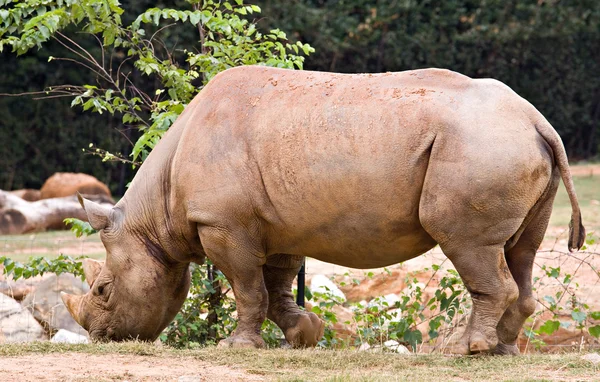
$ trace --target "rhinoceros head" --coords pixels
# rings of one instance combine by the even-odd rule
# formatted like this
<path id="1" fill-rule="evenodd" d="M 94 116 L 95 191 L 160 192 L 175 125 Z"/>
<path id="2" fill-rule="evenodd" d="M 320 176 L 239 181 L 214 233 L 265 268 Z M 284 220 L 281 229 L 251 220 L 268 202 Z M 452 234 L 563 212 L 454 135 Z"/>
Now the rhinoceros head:
<path id="1" fill-rule="evenodd" d="M 100 236 L 107 252 L 106 263 L 87 259 L 83 263 L 84 274 L 90 286 L 90 291 L 81 297 L 62 293 L 62 298 L 68 310 L 76 321 L 89 332 L 91 338 L 97 340 L 112 340 L 117 341 L 129 339 L 154 340 L 176 315 L 187 295 L 190 282 L 188 264 L 169 264 L 156 260 L 161 248 L 152 242 L 150 238 L 130 227 L 124 218 L 123 206 L 111 208 L 105 207 L 80 197 L 80 201 L 86 212 L 91 226 L 100 232 Z"/>

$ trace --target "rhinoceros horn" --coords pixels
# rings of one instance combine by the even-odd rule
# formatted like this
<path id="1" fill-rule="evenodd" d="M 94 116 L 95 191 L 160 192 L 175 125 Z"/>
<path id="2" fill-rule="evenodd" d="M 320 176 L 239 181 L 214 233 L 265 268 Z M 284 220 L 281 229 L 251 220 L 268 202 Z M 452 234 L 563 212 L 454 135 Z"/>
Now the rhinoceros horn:
<path id="1" fill-rule="evenodd" d="M 84 326 L 83 325 L 80 315 L 81 301 L 83 298 L 83 296 L 75 295 L 68 294 L 64 292 L 61 292 L 61 298 L 70 314 L 80 326 Z"/>
<path id="2" fill-rule="evenodd" d="M 85 259 L 82 261 L 83 269 L 86 280 L 91 287 L 99 274 L 101 270 L 104 265 L 104 262 L 91 259 Z"/>
<path id="3" fill-rule="evenodd" d="M 77 197 L 81 205 L 84 209 L 87 215 L 89 223 L 93 229 L 98 230 L 105 229 L 108 225 L 111 208 L 98 204 L 82 197 L 82 195 L 77 191 Z"/>

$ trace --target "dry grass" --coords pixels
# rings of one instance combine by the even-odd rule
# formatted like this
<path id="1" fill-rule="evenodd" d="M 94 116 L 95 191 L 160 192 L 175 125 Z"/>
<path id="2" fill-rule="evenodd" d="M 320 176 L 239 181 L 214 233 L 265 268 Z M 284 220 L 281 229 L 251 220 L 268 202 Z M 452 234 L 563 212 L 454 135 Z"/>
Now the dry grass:
<path id="1" fill-rule="evenodd" d="M 16 261 L 25 262 L 32 257 L 45 256 L 49 258 L 54 258 L 61 254 L 70 255 L 74 257 L 85 255 L 94 258 L 101 258 L 105 256 L 105 251 L 102 245 L 98 234 L 92 235 L 88 237 L 76 238 L 72 232 L 68 231 L 54 231 L 31 234 L 19 235 L 10 235 L 0 236 L 0 256 L 6 256 Z"/>
<path id="2" fill-rule="evenodd" d="M 66 353 L 83 353 L 117 358 L 124 355 L 144 356 L 136 360 L 150 359 L 155 366 L 178 362 L 199 362 L 216 367 L 224 367 L 268 380 L 291 381 L 380 381 L 398 380 L 425 381 L 438 380 L 459 381 L 463 380 L 476 381 L 503 380 L 526 381 L 534 380 L 561 381 L 569 380 L 590 381 L 600 379 L 600 366 L 581 359 L 582 354 L 574 353 L 555 355 L 528 355 L 517 357 L 502 357 L 484 356 L 454 357 L 439 355 L 414 355 L 406 356 L 389 353 L 372 353 L 344 350 L 287 350 L 283 349 L 261 350 L 237 350 L 212 347 L 190 350 L 179 350 L 136 342 L 122 344 L 64 345 L 45 343 L 37 343 L 25 345 L 0 345 L 0 357 L 17 357 L 39 352 L 37 359 L 49 354 Z M 110 379 L 120 379 L 115 373 Z M 177 378 L 173 375 L 164 377 Z M 223 380 L 229 379 L 224 375 Z"/>

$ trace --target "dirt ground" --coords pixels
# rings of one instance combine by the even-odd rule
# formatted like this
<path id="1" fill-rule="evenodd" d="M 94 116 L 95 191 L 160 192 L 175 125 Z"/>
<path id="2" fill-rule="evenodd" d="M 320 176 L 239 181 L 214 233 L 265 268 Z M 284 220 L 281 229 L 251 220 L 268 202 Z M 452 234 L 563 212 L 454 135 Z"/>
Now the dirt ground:
<path id="1" fill-rule="evenodd" d="M 76 353 L 33 354 L 15 357 L 0 357 L 0 381 L 81 381 L 166 381 L 189 382 L 212 381 L 263 381 L 263 377 L 225 366 L 217 366 L 189 357 L 151 357 L 138 355 L 106 354 L 100 355 Z"/>

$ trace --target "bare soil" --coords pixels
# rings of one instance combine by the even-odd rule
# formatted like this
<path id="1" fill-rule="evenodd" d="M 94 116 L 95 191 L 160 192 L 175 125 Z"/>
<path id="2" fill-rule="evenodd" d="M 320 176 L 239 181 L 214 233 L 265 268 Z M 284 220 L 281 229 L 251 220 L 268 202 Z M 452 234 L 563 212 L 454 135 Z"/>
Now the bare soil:
<path id="1" fill-rule="evenodd" d="M 230 367 L 215 365 L 189 357 L 165 356 L 158 357 L 124 354 L 105 354 L 99 355 L 78 353 L 31 354 L 15 357 L 0 357 L 0 380 L 5 381 L 150 381 L 173 381 L 182 382 L 217 381 L 263 381 L 263 377 Z"/>

